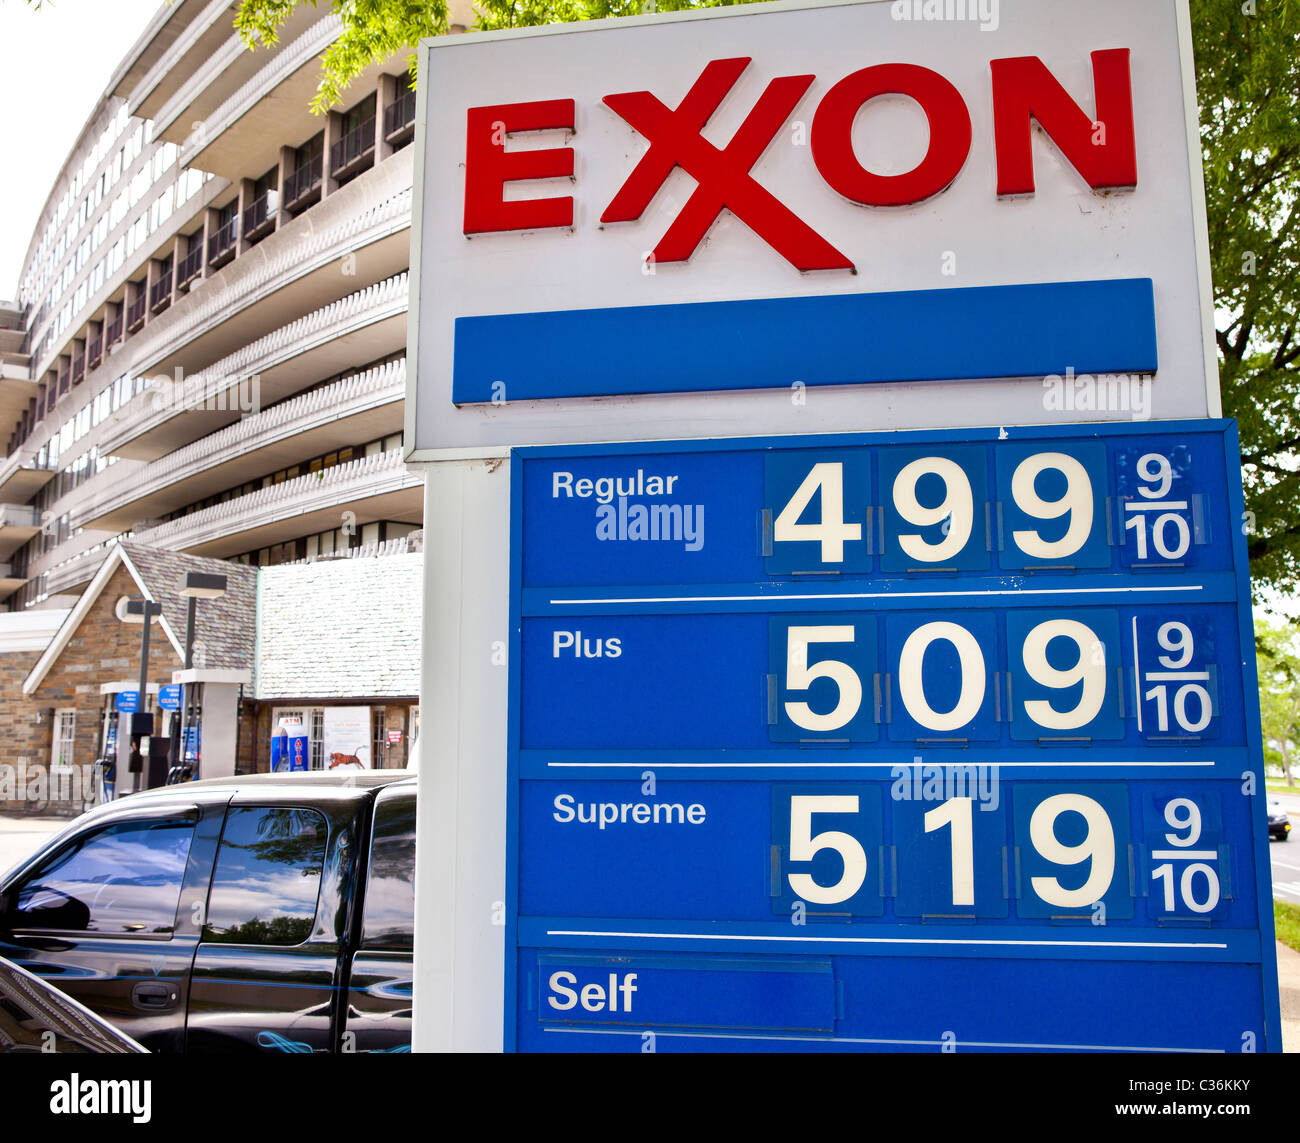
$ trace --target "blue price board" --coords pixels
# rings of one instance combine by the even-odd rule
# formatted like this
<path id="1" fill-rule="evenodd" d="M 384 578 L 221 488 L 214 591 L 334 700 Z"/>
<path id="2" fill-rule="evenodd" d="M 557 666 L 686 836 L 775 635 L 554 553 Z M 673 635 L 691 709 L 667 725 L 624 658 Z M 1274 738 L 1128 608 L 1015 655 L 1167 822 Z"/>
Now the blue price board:
<path id="1" fill-rule="evenodd" d="M 118 692 L 115 698 L 115 708 L 122 713 L 136 713 L 139 708 L 139 694 L 135 691 Z"/>
<path id="2" fill-rule="evenodd" d="M 181 686 L 177 684 L 170 684 L 159 687 L 158 700 L 160 708 L 167 710 L 179 710 L 181 701 Z"/>
<path id="3" fill-rule="evenodd" d="M 1232 422 L 1195 422 L 516 449 L 513 455 L 506 1047 L 522 1051 L 1280 1050 L 1264 791 L 1237 440 Z"/>

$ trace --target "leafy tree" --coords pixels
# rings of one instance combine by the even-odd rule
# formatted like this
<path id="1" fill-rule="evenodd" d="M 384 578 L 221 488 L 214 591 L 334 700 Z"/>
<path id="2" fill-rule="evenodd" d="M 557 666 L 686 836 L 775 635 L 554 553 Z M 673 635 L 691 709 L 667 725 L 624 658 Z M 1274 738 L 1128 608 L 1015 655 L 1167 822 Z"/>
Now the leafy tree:
<path id="1" fill-rule="evenodd" d="M 1279 743 L 1283 773 L 1288 786 L 1294 786 L 1290 758 L 1293 746 L 1300 741 L 1300 636 L 1294 628 L 1257 620 L 1255 629 L 1262 728 L 1265 741 L 1273 740 Z"/>
<path id="2" fill-rule="evenodd" d="M 1252 574 L 1256 587 L 1294 592 L 1300 567 L 1300 273 L 1300 216 L 1297 212 L 1300 165 L 1300 0 L 1191 0 L 1193 26 L 1221 381 L 1225 415 L 1236 418 L 1240 428 Z"/>
<path id="3" fill-rule="evenodd" d="M 1297 213 L 1300 161 L 1300 0 L 1191 0 L 1192 15 L 1223 400 L 1225 415 L 1237 418 L 1240 427 L 1247 498 L 1250 560 L 1256 588 L 1294 591 L 1300 580 L 1300 217 Z M 313 108 L 320 112 L 337 102 L 348 82 L 368 66 L 447 28 L 447 0 L 328 0 L 343 24 L 343 34 L 322 56 L 322 75 Z M 477 28 L 488 30 L 730 4 L 732 0 L 479 0 Z M 241 0 L 235 25 L 248 44 L 274 43 L 279 27 L 298 4 L 320 0 Z"/>
<path id="4" fill-rule="evenodd" d="M 328 9 L 342 21 L 342 34 L 322 55 L 321 79 L 311 108 L 321 114 L 338 102 L 349 82 L 368 67 L 413 46 L 422 38 L 448 33 L 449 27 L 447 0 L 328 0 Z M 495 30 L 693 8 L 725 6 L 742 0 L 528 0 L 481 0 L 476 29 Z M 235 28 L 250 48 L 277 43 L 280 29 L 297 5 L 309 3 L 319 9 L 321 0 L 241 0 L 235 19 Z M 408 60 L 411 76 L 415 79 L 416 57 L 412 52 Z"/>

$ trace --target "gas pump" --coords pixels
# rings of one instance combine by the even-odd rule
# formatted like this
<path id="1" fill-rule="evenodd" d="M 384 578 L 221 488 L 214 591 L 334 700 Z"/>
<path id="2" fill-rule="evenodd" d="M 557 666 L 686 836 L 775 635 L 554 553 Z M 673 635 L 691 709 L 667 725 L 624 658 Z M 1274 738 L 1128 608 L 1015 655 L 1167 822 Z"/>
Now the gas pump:
<path id="1" fill-rule="evenodd" d="M 101 728 L 101 747 L 94 765 L 95 777 L 94 804 L 101 804 L 114 800 L 116 793 L 116 768 L 118 745 L 119 714 L 115 704 L 116 695 L 106 695 Z"/>

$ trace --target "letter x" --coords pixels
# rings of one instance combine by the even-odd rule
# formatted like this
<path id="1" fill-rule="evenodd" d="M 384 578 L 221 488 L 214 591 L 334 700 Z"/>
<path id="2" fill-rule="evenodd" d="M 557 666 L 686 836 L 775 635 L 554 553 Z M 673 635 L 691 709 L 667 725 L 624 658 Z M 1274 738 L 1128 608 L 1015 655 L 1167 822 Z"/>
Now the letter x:
<path id="1" fill-rule="evenodd" d="M 749 173 L 814 80 L 813 75 L 778 77 L 769 84 L 726 148 L 720 150 L 699 134 L 751 61 L 749 57 L 710 61 L 675 111 L 646 91 L 605 96 L 604 102 L 651 142 L 648 150 L 602 215 L 602 223 L 638 220 L 677 165 L 697 181 L 697 188 L 652 253 L 656 262 L 688 261 L 724 207 L 731 211 L 800 271 L 851 268 L 853 264 L 761 185 Z"/>

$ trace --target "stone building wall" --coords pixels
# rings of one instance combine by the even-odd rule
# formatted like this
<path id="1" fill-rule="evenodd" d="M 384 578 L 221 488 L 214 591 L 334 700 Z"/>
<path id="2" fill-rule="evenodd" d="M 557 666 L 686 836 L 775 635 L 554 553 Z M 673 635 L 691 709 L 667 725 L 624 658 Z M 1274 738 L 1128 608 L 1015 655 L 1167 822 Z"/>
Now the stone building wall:
<path id="1" fill-rule="evenodd" d="M 118 599 L 125 595 L 139 597 L 140 589 L 124 566 L 116 571 L 36 690 L 29 696 L 22 695 L 22 683 L 40 656 L 39 651 L 0 656 L 0 731 L 9 731 L 4 740 L 16 756 L 28 758 L 29 789 L 33 771 L 43 774 L 50 797 L 46 806 L 37 797 L 22 798 L 21 810 L 69 815 L 81 813 L 90 784 L 91 766 L 99 754 L 106 697 L 100 693 L 100 684 L 125 679 L 139 679 L 141 625 L 121 622 L 114 613 Z M 55 720 L 50 713 L 68 709 L 76 710 L 73 763 L 81 772 L 59 790 L 50 785 L 49 769 Z M 150 636 L 149 683 L 167 685 L 181 662 L 159 624 L 155 620 Z"/>
<path id="2" fill-rule="evenodd" d="M 0 813 L 12 814 L 42 812 L 47 797 L 48 765 L 52 747 L 53 721 L 47 710 L 25 698 L 22 693 L 23 682 L 40 656 L 40 650 L 0 653 L 0 740 L 5 747 L 0 763 Z"/>

